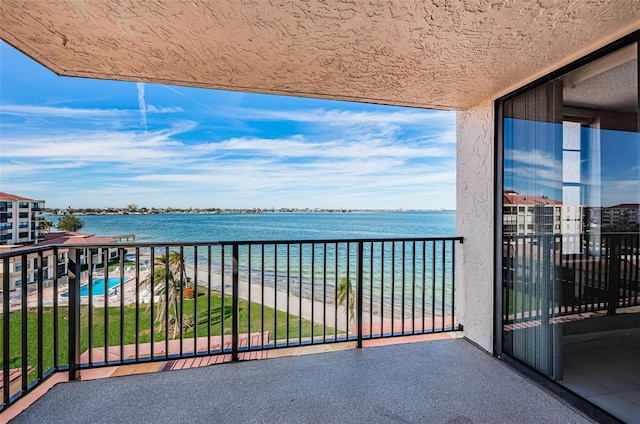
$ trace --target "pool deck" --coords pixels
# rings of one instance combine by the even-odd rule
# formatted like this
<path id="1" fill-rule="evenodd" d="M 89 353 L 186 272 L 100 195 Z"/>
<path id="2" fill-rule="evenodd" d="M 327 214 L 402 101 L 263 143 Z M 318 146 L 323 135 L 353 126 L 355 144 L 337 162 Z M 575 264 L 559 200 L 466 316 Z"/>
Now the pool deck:
<path id="1" fill-rule="evenodd" d="M 135 273 L 131 269 L 124 272 L 125 283 L 124 288 L 124 299 L 125 305 L 133 304 L 136 300 L 135 293 L 136 282 Z M 53 287 L 47 287 L 42 290 L 43 306 L 50 307 L 54 305 L 54 292 Z M 110 293 L 108 297 L 108 303 L 113 306 L 120 305 L 121 299 L 123 292 L 118 284 L 117 294 Z M 61 296 L 68 291 L 68 286 L 65 284 L 58 287 L 58 304 L 62 306 L 67 305 L 68 301 L 68 297 Z M 19 289 L 16 293 L 16 297 L 11 299 L 10 304 L 10 313 L 21 309 L 21 303 L 22 299 Z M 38 305 L 38 293 L 36 289 L 28 293 L 27 298 L 27 304 L 29 308 L 36 308 Z M 105 299 L 105 295 L 93 295 L 93 305 L 97 307 L 104 307 Z M 120 271 L 111 271 L 108 278 L 120 278 Z M 93 279 L 99 279 L 105 276 L 101 273 L 94 273 Z M 81 296 L 81 304 L 87 304 L 88 300 L 88 296 Z M 140 278 L 142 282 L 148 273 L 146 270 L 140 273 Z"/>
<path id="2" fill-rule="evenodd" d="M 171 423 L 186 422 L 271 423 L 517 423 L 587 423 L 591 421 L 464 339 L 442 340 L 369 347 L 314 354 L 224 364 L 195 368 L 86 381 L 59 383 L 12 420 L 11 424 L 60 422 L 71 423 Z"/>

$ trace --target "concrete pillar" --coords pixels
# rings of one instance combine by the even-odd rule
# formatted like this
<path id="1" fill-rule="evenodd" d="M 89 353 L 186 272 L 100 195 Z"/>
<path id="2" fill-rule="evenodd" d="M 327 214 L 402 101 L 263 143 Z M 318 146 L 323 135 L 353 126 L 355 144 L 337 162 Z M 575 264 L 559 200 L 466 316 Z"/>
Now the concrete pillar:
<path id="1" fill-rule="evenodd" d="M 465 237 L 457 262 L 457 300 L 459 322 L 464 325 L 465 336 L 489 352 L 493 352 L 493 295 L 494 287 L 493 252 L 494 224 L 493 220 L 494 172 L 494 119 L 493 102 L 486 102 L 469 110 L 457 113 L 457 219 L 456 225 L 457 235 Z"/>

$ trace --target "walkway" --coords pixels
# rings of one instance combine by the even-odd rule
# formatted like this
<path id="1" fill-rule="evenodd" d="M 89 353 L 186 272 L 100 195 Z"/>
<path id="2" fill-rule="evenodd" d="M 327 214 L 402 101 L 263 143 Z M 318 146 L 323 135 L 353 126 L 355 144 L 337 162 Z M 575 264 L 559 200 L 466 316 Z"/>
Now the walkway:
<path id="1" fill-rule="evenodd" d="M 519 423 L 589 423 L 587 419 L 463 339 L 443 340 L 353 349 L 317 354 L 251 361 L 165 372 L 59 384 L 13 420 L 13 424 L 62 422 L 67 423 L 177 423 L 181 422 L 262 423 Z"/>

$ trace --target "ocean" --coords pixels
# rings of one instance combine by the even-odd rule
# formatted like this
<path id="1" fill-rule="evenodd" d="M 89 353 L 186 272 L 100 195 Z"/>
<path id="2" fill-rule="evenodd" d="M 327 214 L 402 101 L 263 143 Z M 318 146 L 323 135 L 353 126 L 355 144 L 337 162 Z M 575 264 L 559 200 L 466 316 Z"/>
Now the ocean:
<path id="1" fill-rule="evenodd" d="M 272 213 L 250 214 L 178 214 L 144 215 L 94 215 L 80 216 L 85 222 L 85 227 L 80 231 L 97 235 L 114 236 L 134 234 L 137 242 L 174 242 L 219 241 L 296 240 L 327 239 L 382 238 L 433 237 L 448 237 L 455 236 L 455 211 L 428 211 L 426 212 L 361 212 L 339 213 Z M 52 217 L 53 223 L 57 222 L 57 217 Z"/>
<path id="2" fill-rule="evenodd" d="M 183 251 L 187 267 L 191 270 L 198 268 L 197 282 L 207 284 L 206 270 L 210 263 L 212 273 L 226 279 L 225 286 L 231 281 L 231 250 L 213 246 L 209 257 L 205 248 L 197 250 L 187 244 L 194 242 L 237 241 L 279 241 L 422 238 L 455 236 L 455 211 L 431 211 L 423 212 L 288 213 L 236 214 L 189 214 L 80 216 L 86 222 L 82 232 L 105 236 L 136 235 L 135 243 L 158 242 L 178 242 L 187 245 Z M 316 282 L 327 281 L 329 291 L 333 292 L 335 282 L 345 276 L 353 280 L 356 267 L 356 243 L 293 244 L 272 244 L 241 247 L 239 251 L 239 270 L 241 280 L 261 281 L 268 287 L 294 286 L 292 292 L 308 297 L 322 294 L 323 286 Z M 364 243 L 363 248 L 364 260 L 363 267 L 364 279 L 378 292 L 386 280 L 383 292 L 386 299 L 394 299 L 397 306 L 403 290 L 398 284 L 394 289 L 388 282 L 392 280 L 409 282 L 433 276 L 434 283 L 440 281 L 451 287 L 452 245 L 413 243 Z M 161 248 L 156 255 L 165 254 L 165 249 Z M 442 287 L 437 287 L 436 292 L 441 293 Z"/>

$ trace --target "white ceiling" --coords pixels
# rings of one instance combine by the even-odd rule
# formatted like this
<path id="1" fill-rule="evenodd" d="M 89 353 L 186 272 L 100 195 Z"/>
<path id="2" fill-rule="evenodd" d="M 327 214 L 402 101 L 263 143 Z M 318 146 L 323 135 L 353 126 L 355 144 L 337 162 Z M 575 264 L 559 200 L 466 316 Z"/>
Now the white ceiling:
<path id="1" fill-rule="evenodd" d="M 594 109 L 637 113 L 638 107 L 638 75 L 637 58 L 600 73 L 590 78 L 570 85 L 563 90 L 564 104 L 570 106 Z"/>

